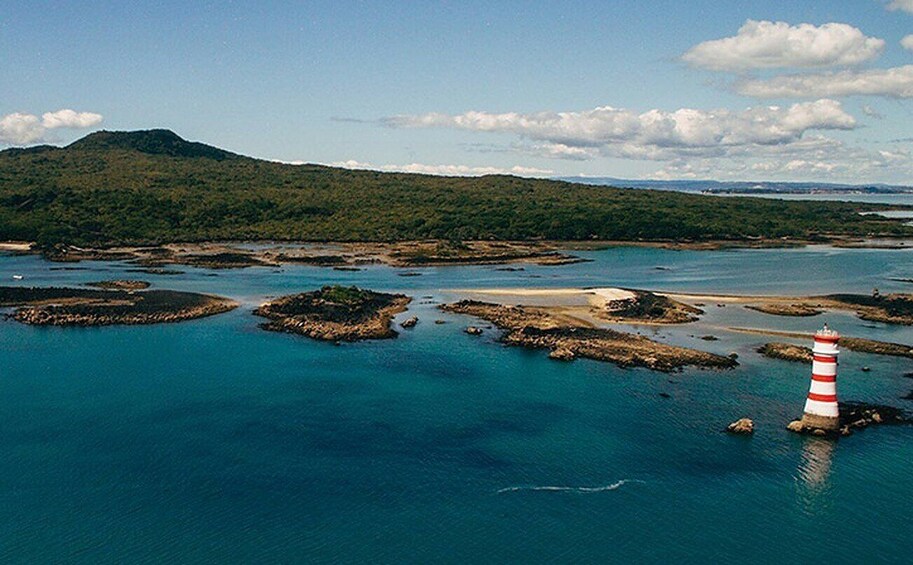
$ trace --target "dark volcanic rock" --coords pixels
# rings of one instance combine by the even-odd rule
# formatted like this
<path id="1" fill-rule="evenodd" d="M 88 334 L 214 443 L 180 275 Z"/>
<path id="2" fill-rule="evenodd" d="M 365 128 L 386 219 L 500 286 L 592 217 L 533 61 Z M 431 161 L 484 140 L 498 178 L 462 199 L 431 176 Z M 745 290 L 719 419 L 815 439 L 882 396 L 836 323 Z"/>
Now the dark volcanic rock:
<path id="1" fill-rule="evenodd" d="M 840 412 L 839 425 L 840 430 L 826 430 L 808 427 L 799 420 L 793 421 L 786 428 L 796 433 L 826 437 L 835 437 L 852 435 L 853 431 L 866 428 L 875 425 L 906 425 L 913 424 L 913 419 L 901 409 L 891 406 L 849 401 L 839 405 Z"/>

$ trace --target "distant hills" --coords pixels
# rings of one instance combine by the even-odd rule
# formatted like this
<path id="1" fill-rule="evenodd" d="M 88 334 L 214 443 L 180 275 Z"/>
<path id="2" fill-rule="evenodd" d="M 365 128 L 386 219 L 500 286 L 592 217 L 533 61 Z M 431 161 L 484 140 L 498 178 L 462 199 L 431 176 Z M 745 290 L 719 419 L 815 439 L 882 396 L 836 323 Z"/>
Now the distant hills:
<path id="1" fill-rule="evenodd" d="M 815 203 L 748 198 L 721 198 L 661 190 L 647 191 L 500 175 L 480 177 L 449 177 L 350 170 L 317 165 L 289 165 L 242 156 L 206 144 L 188 141 L 166 129 L 93 133 L 65 147 L 44 146 L 0 151 L 0 240 L 30 240 L 45 245 L 64 243 L 83 245 L 146 244 L 181 241 L 224 240 L 387 241 L 427 239 L 679 241 L 727 240 L 734 241 L 763 238 L 825 239 L 849 235 L 913 235 L 913 229 L 896 220 L 858 214 L 875 206 L 834 202 Z"/>
<path id="2" fill-rule="evenodd" d="M 109 131 L 99 131 L 88 135 L 67 146 L 65 149 L 81 151 L 133 150 L 142 153 L 153 155 L 163 155 L 173 157 L 213 159 L 217 161 L 240 158 L 239 155 L 202 143 L 186 141 L 172 131 L 164 129 L 151 129 L 153 130 L 119 132 Z"/>
<path id="3" fill-rule="evenodd" d="M 883 184 L 871 184 L 863 185 L 811 182 L 744 181 L 684 180 L 648 180 L 622 179 L 610 177 L 561 177 L 556 180 L 592 185 L 696 192 L 711 194 L 799 194 L 832 193 L 890 194 L 899 193 L 913 193 L 913 187 Z"/>

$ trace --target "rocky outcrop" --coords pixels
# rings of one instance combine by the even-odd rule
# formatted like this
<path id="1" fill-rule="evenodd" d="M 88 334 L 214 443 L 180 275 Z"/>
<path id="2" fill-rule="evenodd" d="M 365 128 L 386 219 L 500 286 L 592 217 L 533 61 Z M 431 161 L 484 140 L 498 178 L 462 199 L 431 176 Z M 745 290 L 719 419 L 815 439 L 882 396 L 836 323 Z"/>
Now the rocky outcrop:
<path id="1" fill-rule="evenodd" d="M 748 418 L 742 418 L 728 425 L 726 432 L 739 435 L 749 435 L 754 433 L 754 421 Z"/>
<path id="2" fill-rule="evenodd" d="M 549 355 L 548 355 L 550 359 L 564 361 L 570 361 L 575 360 L 577 356 L 573 349 L 565 347 L 560 346 L 550 351 Z"/>
<path id="3" fill-rule="evenodd" d="M 766 303 L 757 305 L 746 305 L 745 308 L 768 314 L 780 316 L 803 317 L 812 317 L 820 314 L 824 311 L 810 304 L 800 303 L 795 303 L 791 304 L 785 303 Z"/>
<path id="4" fill-rule="evenodd" d="M 92 282 L 86 283 L 87 286 L 104 289 L 135 290 L 142 290 L 150 287 L 150 283 L 145 281 L 135 280 L 117 279 L 119 280 L 112 280 Z"/>
<path id="5" fill-rule="evenodd" d="M 767 357 L 795 362 L 811 363 L 813 356 L 811 348 L 780 342 L 772 342 L 764 345 L 756 351 Z"/>
<path id="6" fill-rule="evenodd" d="M 657 324 L 682 324 L 697 321 L 699 316 L 704 313 L 702 309 L 648 291 L 636 290 L 631 290 L 632 298 L 609 301 L 599 317 L 610 321 L 627 322 L 625 321 L 645 322 Z"/>
<path id="7" fill-rule="evenodd" d="M 845 308 L 855 310 L 858 317 L 864 320 L 903 325 L 913 325 L 913 295 L 907 294 L 889 294 L 883 295 L 876 292 L 870 295 L 842 294 L 830 295 L 826 297 Z"/>
<path id="8" fill-rule="evenodd" d="M 403 321 L 400 325 L 403 328 L 412 328 L 416 326 L 419 320 L 417 316 L 413 316 Z"/>
<path id="9" fill-rule="evenodd" d="M 24 324 L 54 326 L 84 326 L 135 325 L 178 322 L 222 313 L 237 308 L 237 303 L 226 298 L 202 294 L 169 290 L 134 291 L 120 290 L 100 290 L 80 288 L 36 288 L 0 287 L 0 306 L 13 306 L 17 308 L 10 317 Z"/>
<path id="10" fill-rule="evenodd" d="M 857 352 L 913 358 L 913 349 L 910 345 L 898 343 L 877 341 L 871 339 L 842 336 L 839 344 L 845 349 Z M 758 349 L 759 352 L 769 357 L 792 361 L 811 362 L 811 350 L 806 347 L 786 343 L 774 342 L 765 345 Z M 810 341 L 814 338 L 813 334 L 809 334 L 738 328 L 731 328 L 736 331 L 779 336 L 798 339 L 804 339 Z"/>
<path id="11" fill-rule="evenodd" d="M 470 335 L 476 335 L 474 336 L 480 335 L 483 333 L 483 329 L 473 326 L 469 326 L 465 328 L 464 332 Z"/>
<path id="12" fill-rule="evenodd" d="M 395 245 L 389 256 L 391 265 L 403 267 L 461 265 L 474 265 L 516 263 L 531 263 L 543 265 L 562 265 L 589 261 L 578 257 L 559 252 L 548 246 L 538 243 L 472 241 L 460 243 L 444 242 L 407 242 Z"/>
<path id="13" fill-rule="evenodd" d="M 274 266 L 279 263 L 266 260 L 251 253 L 239 251 L 233 252 L 226 251 L 215 253 L 189 254 L 178 257 L 164 257 L 140 263 L 144 265 L 151 266 L 174 263 L 210 269 L 231 269 L 258 266 Z"/>
<path id="14" fill-rule="evenodd" d="M 580 357 L 615 363 L 620 366 L 645 367 L 661 371 L 674 371 L 686 366 L 713 368 L 731 368 L 738 364 L 732 359 L 711 353 L 659 343 L 642 336 L 604 328 L 595 328 L 578 325 L 567 319 L 558 319 L 542 308 L 500 305 L 470 300 L 440 306 L 445 311 L 470 315 L 490 321 L 507 332 L 501 338 L 502 343 L 536 349 L 548 349 L 553 358 L 568 360 Z"/>
<path id="15" fill-rule="evenodd" d="M 324 341 L 356 341 L 368 339 L 387 339 L 397 337 L 397 332 L 390 327 L 394 316 L 406 310 L 411 298 L 404 295 L 379 293 L 354 287 L 326 286 L 319 290 L 282 297 L 262 305 L 253 312 L 270 320 L 260 326 L 265 330 L 293 333 Z"/>
<path id="16" fill-rule="evenodd" d="M 797 420 L 790 422 L 787 426 L 787 430 L 795 433 L 825 437 L 837 437 L 851 435 L 854 430 L 860 430 L 875 425 L 905 425 L 913 424 L 913 419 L 902 410 L 896 407 L 858 402 L 846 402 L 839 405 L 840 414 L 838 430 L 830 430 L 810 425 L 804 420 Z"/>
<path id="17" fill-rule="evenodd" d="M 559 251 L 555 243 L 539 242 L 475 241 L 459 242 L 424 240 L 389 243 L 360 242 L 325 244 L 259 246 L 255 248 L 229 243 L 170 243 L 165 245 L 110 248 L 83 248 L 65 245 L 57 245 L 41 249 L 46 258 L 53 261 L 75 262 L 85 260 L 116 261 L 131 261 L 144 267 L 154 268 L 166 265 L 188 265 L 216 269 L 224 269 L 285 264 L 290 263 L 349 270 L 359 265 L 381 263 L 396 267 L 521 264 L 560 265 L 588 261 Z"/>
<path id="18" fill-rule="evenodd" d="M 853 351 L 883 355 L 913 358 L 913 347 L 905 344 L 878 341 L 862 338 L 846 337 L 842 337 L 840 341 L 841 345 L 846 349 Z"/>

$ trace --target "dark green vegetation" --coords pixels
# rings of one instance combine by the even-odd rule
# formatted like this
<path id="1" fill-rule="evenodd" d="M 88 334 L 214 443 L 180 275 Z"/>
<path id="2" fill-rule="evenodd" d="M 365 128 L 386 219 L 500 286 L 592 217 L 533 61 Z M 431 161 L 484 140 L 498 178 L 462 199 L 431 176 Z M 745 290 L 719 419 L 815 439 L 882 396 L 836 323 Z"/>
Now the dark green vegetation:
<path id="1" fill-rule="evenodd" d="M 417 246 L 408 250 L 391 252 L 391 257 L 397 263 L 404 266 L 454 265 L 465 264 L 497 264 L 518 261 L 530 261 L 540 264 L 567 264 L 589 261 L 553 251 L 523 249 L 502 244 L 493 244 L 486 250 L 475 249 L 471 246 L 459 241 L 439 241 L 431 246 Z M 498 250 L 499 245 L 504 248 Z"/>
<path id="2" fill-rule="evenodd" d="M 698 316 L 705 313 L 700 309 L 651 292 L 634 290 L 635 298 L 631 300 L 619 300 L 610 302 L 606 308 L 606 315 L 611 318 L 645 322 L 678 324 L 698 321 Z"/>
<path id="3" fill-rule="evenodd" d="M 244 157 L 202 144 L 186 142 L 168 130 L 134 132 L 96 132 L 64 148 L 46 146 L 0 151 L 0 240 L 29 240 L 47 246 L 57 243 L 95 246 L 186 241 L 260 239 L 324 241 L 470 240 L 475 239 L 524 240 L 742 240 L 753 238 L 825 239 L 836 236 L 891 235 L 913 234 L 901 221 L 856 214 L 861 210 L 876 210 L 876 206 L 833 202 L 804 202 L 741 198 L 719 198 L 671 192 L 622 189 L 502 176 L 462 178 L 347 170 L 315 165 L 294 166 Z"/>
<path id="4" fill-rule="evenodd" d="M 11 318 L 23 323 L 35 325 L 74 326 L 96 326 L 120 324 L 131 325 L 176 322 L 208 316 L 228 311 L 237 307 L 237 303 L 225 298 L 195 293 L 169 290 L 155 290 L 136 292 L 121 289 L 107 290 L 79 288 L 29 287 L 0 287 L 0 307 L 17 307 Z"/>
<path id="5" fill-rule="evenodd" d="M 321 290 L 314 294 L 327 304 L 332 304 L 341 305 L 351 309 L 357 309 L 362 307 L 369 301 L 382 295 L 353 286 L 347 287 L 339 285 L 325 286 Z"/>
<path id="6" fill-rule="evenodd" d="M 838 294 L 826 297 L 857 309 L 857 314 L 861 319 L 873 321 L 906 325 L 913 325 L 913 296 L 906 294 L 894 294 L 882 295 L 876 293 L 872 295 Z"/>
<path id="7" fill-rule="evenodd" d="M 136 280 L 121 279 L 109 280 L 84 283 L 88 286 L 101 289 L 112 290 L 125 290 L 130 291 L 143 290 L 151 286 L 149 282 Z"/>
<path id="8" fill-rule="evenodd" d="M 411 299 L 405 295 L 380 293 L 355 287 L 337 286 L 324 286 L 319 290 L 282 297 L 260 306 L 254 313 L 270 320 L 260 326 L 266 330 L 299 334 L 323 341 L 356 341 L 366 339 L 382 339 L 395 338 L 398 334 L 389 326 L 393 316 L 405 310 Z"/>

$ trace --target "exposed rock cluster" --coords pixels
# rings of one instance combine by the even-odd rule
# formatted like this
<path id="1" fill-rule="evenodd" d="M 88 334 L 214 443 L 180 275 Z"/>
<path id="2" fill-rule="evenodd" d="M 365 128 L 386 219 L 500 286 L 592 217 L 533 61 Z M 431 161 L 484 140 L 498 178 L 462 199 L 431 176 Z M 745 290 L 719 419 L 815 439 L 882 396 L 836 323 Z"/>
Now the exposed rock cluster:
<path id="1" fill-rule="evenodd" d="M 812 350 L 807 347 L 781 342 L 772 342 L 759 347 L 758 352 L 767 357 L 797 362 L 811 363 L 813 358 Z"/>
<path id="2" fill-rule="evenodd" d="M 732 423 L 727 427 L 726 431 L 733 434 L 742 435 L 749 435 L 754 433 L 754 421 L 748 418 L 742 418 Z"/>
<path id="3" fill-rule="evenodd" d="M 142 290 L 150 287 L 150 283 L 145 281 L 135 280 L 117 279 L 119 280 L 109 280 L 86 283 L 87 286 L 104 289 L 135 290 Z"/>
<path id="4" fill-rule="evenodd" d="M 902 410 L 895 407 L 857 402 L 848 402 L 839 404 L 840 414 L 838 430 L 829 430 L 808 425 L 804 420 L 796 420 L 789 423 L 787 429 L 795 433 L 825 437 L 835 437 L 852 435 L 853 431 L 866 428 L 873 425 L 900 425 L 913 423 L 913 419 L 906 414 Z"/>
<path id="5" fill-rule="evenodd" d="M 662 371 L 673 371 L 688 365 L 711 368 L 730 368 L 738 365 L 735 360 L 711 353 L 659 343 L 642 336 L 604 328 L 586 327 L 565 319 L 558 320 L 543 308 L 516 306 L 507 306 L 470 300 L 464 300 L 456 303 L 440 306 L 445 311 L 475 316 L 489 321 L 507 332 L 501 337 L 502 343 L 536 349 L 548 349 L 553 359 L 570 360 L 580 357 L 610 362 L 623 366 L 640 366 Z"/>
<path id="6" fill-rule="evenodd" d="M 17 306 L 11 317 L 19 322 L 32 325 L 75 326 L 132 325 L 178 322 L 222 313 L 237 308 L 237 303 L 226 298 L 195 293 L 169 290 L 132 291 L 118 289 L 108 290 L 77 288 L 50 288 L 0 287 L 0 306 Z"/>

